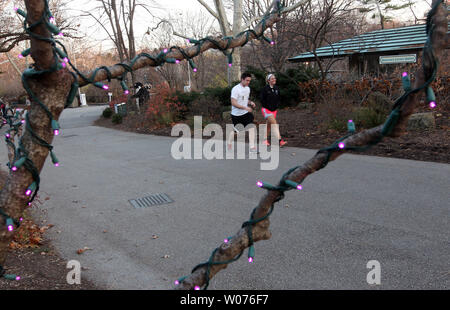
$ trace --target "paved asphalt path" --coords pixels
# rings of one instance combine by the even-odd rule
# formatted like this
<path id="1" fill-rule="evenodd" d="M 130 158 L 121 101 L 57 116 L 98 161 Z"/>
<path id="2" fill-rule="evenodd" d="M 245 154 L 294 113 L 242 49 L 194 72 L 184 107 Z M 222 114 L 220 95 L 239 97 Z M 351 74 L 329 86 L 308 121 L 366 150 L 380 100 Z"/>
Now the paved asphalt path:
<path id="1" fill-rule="evenodd" d="M 55 151 L 62 165 L 55 169 L 48 160 L 43 170 L 40 200 L 44 203 L 36 208 L 35 215 L 56 226 L 48 231 L 49 237 L 65 259 L 81 261 L 84 276 L 106 288 L 115 289 L 171 289 L 176 278 L 189 274 L 192 268 L 208 259 L 212 251 L 227 237 L 237 232 L 263 194 L 263 190 L 256 187 L 255 182 L 260 179 L 275 184 L 287 169 L 303 163 L 314 155 L 315 151 L 290 147 L 281 149 L 279 169 L 272 171 L 260 171 L 260 160 L 174 160 L 169 150 L 176 138 L 144 135 L 91 126 L 105 106 L 65 109 L 60 120 L 63 133 L 54 140 Z M 450 289 L 449 207 L 450 165 L 444 164 L 346 154 L 306 179 L 302 191 L 288 191 L 285 199 L 277 203 L 271 218 L 272 239 L 256 243 L 256 255 L 253 265 L 247 262 L 246 255 L 221 272 L 211 281 L 209 289 Z M 155 193 L 167 193 L 174 203 L 137 209 L 128 201 Z M 369 270 L 366 263 L 376 259 L 381 265 L 381 285 L 369 285 L 366 280 Z M 6 163 L 6 146 L 0 152 L 1 161 Z M 91 249 L 79 255 L 75 252 L 85 246 Z"/>

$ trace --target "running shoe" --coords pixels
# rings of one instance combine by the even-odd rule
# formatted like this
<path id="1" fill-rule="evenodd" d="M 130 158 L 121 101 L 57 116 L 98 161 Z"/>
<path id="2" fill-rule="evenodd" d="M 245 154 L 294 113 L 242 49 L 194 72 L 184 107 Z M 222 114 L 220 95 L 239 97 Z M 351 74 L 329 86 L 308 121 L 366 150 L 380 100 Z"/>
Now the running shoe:
<path id="1" fill-rule="evenodd" d="M 269 146 L 270 146 L 270 144 L 268 140 L 266 138 L 263 142 L 264 145 Z"/>
<path id="2" fill-rule="evenodd" d="M 282 147 L 287 144 L 287 142 L 281 139 L 279 142 L 280 147 Z"/>

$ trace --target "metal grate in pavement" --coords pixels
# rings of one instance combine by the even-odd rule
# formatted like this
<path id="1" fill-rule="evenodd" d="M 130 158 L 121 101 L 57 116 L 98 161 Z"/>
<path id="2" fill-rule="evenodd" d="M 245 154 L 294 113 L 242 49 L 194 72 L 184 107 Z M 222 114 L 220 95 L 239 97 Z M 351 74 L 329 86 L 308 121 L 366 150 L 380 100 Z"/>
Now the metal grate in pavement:
<path id="1" fill-rule="evenodd" d="M 173 202 L 173 201 L 167 194 L 163 193 L 157 193 L 159 194 L 154 194 L 142 198 L 132 199 L 128 201 L 136 208 L 143 208 L 150 207 L 158 205 L 167 204 Z"/>

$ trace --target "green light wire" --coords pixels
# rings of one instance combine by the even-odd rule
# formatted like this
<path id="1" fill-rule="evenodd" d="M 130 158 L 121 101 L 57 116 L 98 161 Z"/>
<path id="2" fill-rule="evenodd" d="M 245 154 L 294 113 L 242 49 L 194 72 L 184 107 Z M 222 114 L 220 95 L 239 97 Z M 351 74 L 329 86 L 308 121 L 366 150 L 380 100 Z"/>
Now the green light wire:
<path id="1" fill-rule="evenodd" d="M 410 95 L 425 89 L 425 91 L 434 80 L 436 76 L 438 66 L 438 62 L 434 55 L 431 43 L 431 38 L 435 26 L 431 24 L 431 20 L 442 0 L 435 4 L 428 14 L 427 19 L 427 25 L 426 30 L 428 39 L 424 47 L 423 57 L 428 59 L 432 66 L 431 71 L 425 74 L 430 76 L 424 84 L 414 89 L 409 89 L 399 98 L 395 102 L 391 112 L 383 126 L 381 132 L 381 136 L 373 141 L 369 142 L 366 146 L 343 146 L 347 150 L 365 150 L 378 143 L 386 136 L 390 134 L 399 120 L 400 110 L 403 104 Z M 277 186 L 272 185 L 268 183 L 262 183 L 261 187 L 267 190 L 276 191 L 280 192 L 280 196 L 273 202 L 275 203 L 284 198 L 284 192 L 295 188 L 293 184 L 300 184 L 303 180 L 299 183 L 295 183 L 287 179 L 291 173 L 301 166 L 297 166 L 288 170 L 282 177 Z M 274 205 L 272 204 L 270 210 L 264 217 L 257 219 L 253 219 L 256 208 L 251 212 L 250 220 L 242 224 L 242 228 L 247 227 L 247 233 L 249 240 L 249 257 L 253 257 L 254 252 L 252 226 L 257 223 L 269 217 L 273 211 Z M 227 261 L 219 262 L 213 262 L 213 256 L 220 248 L 216 248 L 212 253 L 208 261 L 198 265 L 193 269 L 191 273 L 202 267 L 207 267 L 205 274 L 205 285 L 203 289 L 206 290 L 210 282 L 210 268 L 214 265 L 227 264 L 236 261 L 243 254 L 243 250 L 236 258 Z M 333 153 L 343 150 L 339 146 L 341 142 L 354 134 L 354 129 L 349 127 L 349 133 L 336 141 L 330 146 L 320 149 L 317 153 L 325 153 L 326 157 L 320 169 L 324 168 L 328 164 Z M 249 38 L 249 31 L 238 34 L 238 36 L 245 34 L 247 42 Z M 178 284 L 185 280 L 187 276 L 178 279 Z M 277 3 L 280 12 L 282 9 L 279 2 Z M 425 64 L 423 62 L 423 68 L 425 73 Z M 265 23 L 264 19 L 262 22 Z"/>

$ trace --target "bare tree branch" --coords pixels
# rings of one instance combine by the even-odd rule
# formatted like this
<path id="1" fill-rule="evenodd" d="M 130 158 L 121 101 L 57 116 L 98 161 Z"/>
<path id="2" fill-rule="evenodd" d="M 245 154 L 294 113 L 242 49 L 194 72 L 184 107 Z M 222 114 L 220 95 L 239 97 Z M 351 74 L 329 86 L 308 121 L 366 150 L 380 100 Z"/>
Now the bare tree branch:
<path id="1" fill-rule="evenodd" d="M 277 13 L 273 13 L 267 19 L 264 30 L 261 24 L 254 29 L 255 33 L 259 36 L 268 28 L 281 19 Z M 157 64 L 151 59 L 144 57 L 139 57 L 131 69 L 135 70 L 149 66 L 156 66 Z M 116 65 L 108 68 L 111 73 L 111 77 L 114 78 L 121 76 L 125 71 L 124 66 Z M 245 43 L 246 39 L 245 35 L 240 35 L 242 36 L 232 39 L 228 48 L 233 48 L 241 46 Z M 175 49 L 167 53 L 167 58 L 172 58 L 181 60 L 185 59 L 182 53 Z M 93 81 L 96 82 L 108 79 L 106 70 L 99 70 Z M 212 43 L 208 41 L 200 47 L 200 53 L 202 53 L 209 49 L 219 49 Z M 185 52 L 189 57 L 193 57 L 197 55 L 198 49 L 195 45 L 186 49 Z M 221 38 L 215 38 L 215 39 L 223 49 L 228 45 L 228 40 Z M 90 83 L 80 76 L 79 79 L 80 79 L 79 83 L 80 87 Z M 256 37 L 253 33 L 249 33 L 249 40 L 255 39 Z M 90 76 L 92 72 L 84 74 L 86 76 Z M 132 65 L 128 61 L 127 65 Z"/>
<path id="2" fill-rule="evenodd" d="M 246 227 L 239 230 L 228 242 L 221 244 L 212 259 L 215 262 L 222 262 L 232 260 L 244 250 L 250 246 Z M 307 176 L 321 169 L 330 161 L 334 160 L 341 155 L 347 152 L 344 148 L 341 151 L 333 153 L 329 159 L 326 153 L 318 153 L 308 161 L 291 172 L 286 178 L 297 183 L 301 183 Z M 439 58 L 442 54 L 446 46 L 447 18 L 447 10 L 441 4 L 433 19 L 433 23 L 437 26 L 431 39 L 435 55 Z M 382 132 L 383 125 L 367 130 L 366 130 L 351 136 L 342 141 L 348 147 L 364 146 L 374 142 L 378 141 L 383 137 Z M 408 119 L 419 100 L 419 94 L 416 93 L 409 96 L 407 100 L 403 105 L 400 114 L 400 118 L 391 135 L 392 137 L 396 137 L 400 135 L 404 132 Z M 262 218 L 267 215 L 274 203 L 283 198 L 283 193 L 275 190 L 269 190 L 262 198 L 254 211 L 253 218 L 255 219 Z M 207 265 L 196 270 L 182 281 L 176 288 L 179 289 L 188 289 L 192 290 L 196 286 L 202 286 L 206 284 Z M 269 219 L 267 218 L 253 226 L 253 241 L 268 240 L 271 236 L 269 229 Z M 417 77 L 414 83 L 415 88 L 419 87 L 424 84 L 429 77 L 427 73 L 429 74 L 432 64 L 425 57 L 424 62 L 424 67 L 414 74 Z M 221 270 L 226 268 L 229 264 L 219 264 L 217 265 L 211 265 L 209 272 L 210 279 Z M 439 0 L 433 0 L 434 3 Z"/>
<path id="3" fill-rule="evenodd" d="M 196 0 L 203 6 L 204 6 L 209 13 L 218 20 L 219 20 L 219 17 L 217 13 L 213 10 L 202 0 Z"/>

